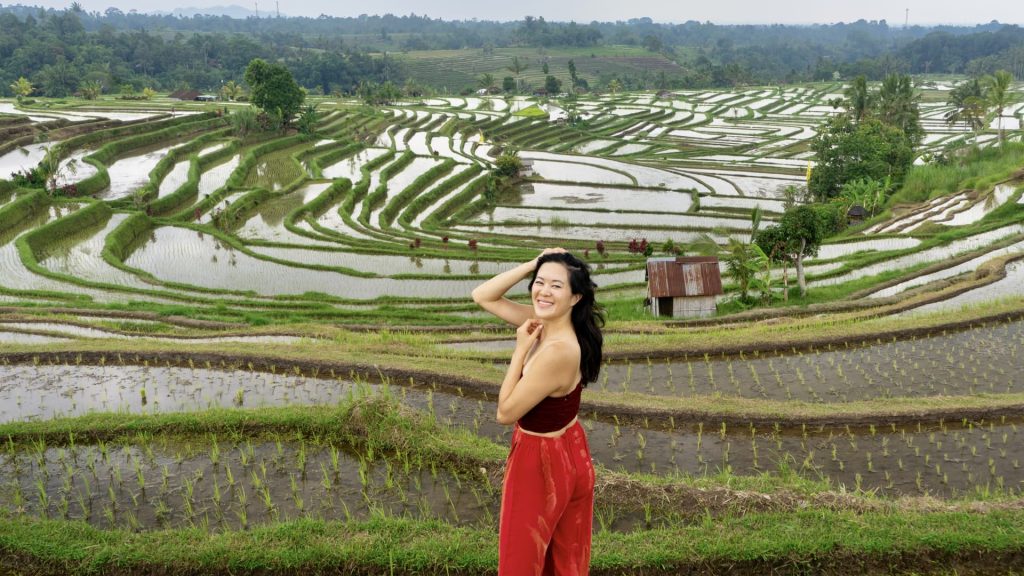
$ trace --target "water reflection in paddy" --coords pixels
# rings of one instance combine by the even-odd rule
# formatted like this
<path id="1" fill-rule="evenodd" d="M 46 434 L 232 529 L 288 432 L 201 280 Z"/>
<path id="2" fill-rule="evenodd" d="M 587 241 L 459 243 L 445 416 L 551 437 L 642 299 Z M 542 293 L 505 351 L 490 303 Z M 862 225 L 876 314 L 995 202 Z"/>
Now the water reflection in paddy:
<path id="1" fill-rule="evenodd" d="M 121 198 L 131 194 L 149 182 L 149 174 L 160 160 L 171 150 L 181 144 L 176 143 L 170 146 L 164 145 L 150 151 L 120 158 L 107 167 L 110 182 L 109 187 L 99 195 L 104 199 L 109 200 Z"/>
<path id="2" fill-rule="evenodd" d="M 683 213 L 690 209 L 692 201 L 688 193 L 646 189 L 629 189 L 566 185 L 537 182 L 521 188 L 516 205 L 541 208 L 552 207 L 577 206 L 596 209 L 613 210 L 637 210 L 644 209 L 654 211 Z"/>
<path id="3" fill-rule="evenodd" d="M 34 168 L 45 156 L 48 149 L 56 143 L 51 142 L 32 144 L 18 147 L 5 154 L 0 157 L 0 179 L 10 179 L 17 172 L 26 172 Z"/>
<path id="4" fill-rule="evenodd" d="M 1006 277 L 994 283 L 971 290 L 949 299 L 916 308 L 906 313 L 914 315 L 932 313 L 945 310 L 956 310 L 966 306 L 974 305 L 1001 299 L 1024 297 L 1024 261 L 1018 260 L 1006 265 Z"/>
<path id="5" fill-rule="evenodd" d="M 538 223 L 557 224 L 561 222 L 577 225 L 592 225 L 633 226 L 639 228 L 647 226 L 702 228 L 706 229 L 717 228 L 740 230 L 749 230 L 751 225 L 749 218 L 729 218 L 688 214 L 671 214 L 644 212 L 605 212 L 578 210 L 547 210 L 540 208 L 515 208 L 498 206 L 492 211 L 476 217 L 471 222 L 480 224 L 501 223 L 524 224 L 534 222 Z M 770 223 L 768 219 L 763 219 L 764 224 Z"/>
<path id="6" fill-rule="evenodd" d="M 362 178 L 360 170 L 365 164 L 389 152 L 387 148 L 367 148 L 346 159 L 343 159 L 329 166 L 321 168 L 324 178 L 334 179 L 341 178 L 347 178 L 354 184 Z"/>
<path id="7" fill-rule="evenodd" d="M 812 282 L 808 285 L 814 286 L 833 285 L 882 273 L 887 271 L 903 269 L 911 266 L 950 259 L 960 254 L 981 248 L 1004 238 L 1024 233 L 1024 225 L 1015 224 L 953 241 L 944 246 L 938 246 L 896 258 L 889 259 L 862 267 L 842 275 Z"/>
<path id="8" fill-rule="evenodd" d="M 386 278 L 357 278 L 338 273 L 287 266 L 261 260 L 235 250 L 213 237 L 190 230 L 172 227 L 161 227 L 153 232 L 153 240 L 146 243 L 127 258 L 126 264 L 146 271 L 163 280 L 216 289 L 253 291 L 262 295 L 302 294 L 306 292 L 319 292 L 343 298 L 371 299 L 383 296 L 434 298 L 465 298 L 480 281 L 474 280 L 428 280 L 405 281 Z"/>

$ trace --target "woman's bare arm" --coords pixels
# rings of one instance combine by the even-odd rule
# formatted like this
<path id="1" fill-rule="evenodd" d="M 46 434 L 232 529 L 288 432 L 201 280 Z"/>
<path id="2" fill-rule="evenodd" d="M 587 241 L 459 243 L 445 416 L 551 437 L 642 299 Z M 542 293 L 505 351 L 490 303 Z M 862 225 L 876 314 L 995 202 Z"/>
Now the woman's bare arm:
<path id="1" fill-rule="evenodd" d="M 525 278 L 529 277 L 536 268 L 536 258 L 497 275 L 475 288 L 472 293 L 473 300 L 485 310 L 513 325 L 519 326 L 533 315 L 533 307 L 512 301 L 504 296 L 510 289 Z"/>

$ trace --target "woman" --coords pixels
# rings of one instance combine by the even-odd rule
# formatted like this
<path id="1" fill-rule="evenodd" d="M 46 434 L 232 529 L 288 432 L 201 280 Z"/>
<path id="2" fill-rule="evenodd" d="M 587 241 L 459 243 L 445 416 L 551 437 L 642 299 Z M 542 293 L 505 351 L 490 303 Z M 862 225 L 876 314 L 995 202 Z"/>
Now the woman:
<path id="1" fill-rule="evenodd" d="M 539 257 L 486 281 L 473 291 L 473 299 L 484 309 L 517 327 L 515 350 L 498 395 L 497 420 L 503 424 L 515 424 L 505 472 L 499 532 L 499 576 L 540 575 L 586 575 L 589 568 L 593 508 L 594 473 L 585 434 L 577 418 L 582 387 L 596 379 L 600 368 L 603 318 L 594 298 L 594 288 L 588 266 L 561 248 L 545 249 Z M 525 277 L 531 277 L 530 288 L 532 305 L 518 304 L 504 297 L 505 293 Z"/>

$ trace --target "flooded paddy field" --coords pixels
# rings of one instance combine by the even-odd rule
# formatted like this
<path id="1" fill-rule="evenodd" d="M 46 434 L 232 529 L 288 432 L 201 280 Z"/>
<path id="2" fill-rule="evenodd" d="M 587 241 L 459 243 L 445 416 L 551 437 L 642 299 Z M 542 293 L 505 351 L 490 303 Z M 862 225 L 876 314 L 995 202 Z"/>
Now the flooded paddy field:
<path id="1" fill-rule="evenodd" d="M 796 426 L 780 423 L 756 427 L 714 421 L 672 421 L 672 426 L 649 426 L 643 418 L 619 416 L 612 409 L 599 413 L 581 412 L 594 460 L 606 469 L 659 474 L 712 475 L 727 469 L 741 475 L 771 472 L 785 466 L 813 479 L 827 479 L 835 486 L 877 491 L 882 494 L 968 494 L 978 490 L 1020 491 L 1024 475 L 1020 468 L 1024 450 L 1018 431 L 1024 423 L 1015 420 L 891 422 L 884 418 L 869 426 Z M 0 421 L 45 419 L 56 415 L 71 416 L 101 411 L 138 413 L 192 411 L 221 407 L 331 405 L 362 394 L 384 394 L 442 424 L 463 428 L 507 446 L 510 428 L 495 423 L 493 396 L 447 392 L 413 382 L 387 386 L 352 381 L 344 375 L 309 377 L 197 368 L 108 365 L 104 366 L 40 365 L 10 365 L 0 367 Z M 601 381 L 585 390 L 584 397 L 602 394 Z"/>
<path id="2" fill-rule="evenodd" d="M 953 396 L 1024 392 L 1024 323 L 1019 321 L 935 336 L 837 347 L 833 346 L 792 353 L 749 353 L 740 358 L 729 357 L 697 356 L 684 360 L 631 361 L 605 365 L 599 382 L 592 384 L 594 389 L 616 392 L 635 392 L 656 396 L 722 395 L 775 400 L 796 400 L 821 403 L 836 403 L 894 397 Z"/>
<path id="3" fill-rule="evenodd" d="M 461 478 L 447 470 L 419 465 L 393 457 L 385 460 L 316 440 L 291 437 L 249 440 L 227 440 L 214 437 L 178 441 L 142 437 L 138 443 L 99 444 L 59 448 L 40 446 L 33 450 L 0 455 L 0 509 L 6 513 L 85 521 L 97 527 L 142 530 L 201 526 L 210 530 L 243 529 L 253 526 L 306 517 L 333 520 L 364 520 L 380 515 L 446 521 L 454 525 L 493 524 L 500 506 L 498 491 L 476 478 Z"/>

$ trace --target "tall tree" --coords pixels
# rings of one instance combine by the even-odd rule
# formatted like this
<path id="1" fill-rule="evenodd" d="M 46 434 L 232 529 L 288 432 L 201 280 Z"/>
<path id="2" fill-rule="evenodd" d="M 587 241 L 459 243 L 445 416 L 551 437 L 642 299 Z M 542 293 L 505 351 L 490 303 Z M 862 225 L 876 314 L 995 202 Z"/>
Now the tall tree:
<path id="1" fill-rule="evenodd" d="M 513 72 L 516 78 L 517 84 L 519 81 L 519 77 L 523 71 L 524 71 L 529 67 L 527 63 L 520 60 L 518 56 L 513 56 L 511 65 L 508 68 L 509 71 Z"/>
<path id="2" fill-rule="evenodd" d="M 792 209 L 785 213 L 777 225 L 768 228 L 758 234 L 757 243 L 770 259 L 785 259 L 796 264 L 798 284 L 802 297 L 806 296 L 807 289 L 803 263 L 805 257 L 816 255 L 825 234 L 820 218 L 812 207 L 804 205 Z"/>
<path id="3" fill-rule="evenodd" d="M 984 125 L 984 121 L 986 105 L 981 82 L 977 77 L 956 85 L 951 91 L 947 102 L 953 109 L 945 117 L 946 123 L 951 126 L 961 122 L 973 132 L 980 130 Z"/>
<path id="4" fill-rule="evenodd" d="M 913 161 L 913 144 L 903 131 L 873 118 L 866 119 L 855 125 L 847 114 L 840 114 L 826 121 L 811 141 L 810 146 L 815 155 L 816 164 L 808 182 L 809 191 L 820 201 L 826 201 L 839 195 L 846 182 L 862 178 L 882 180 L 889 176 L 894 184 L 900 183 Z"/>
<path id="5" fill-rule="evenodd" d="M 918 102 L 920 97 L 915 90 L 910 76 L 903 74 L 894 74 L 888 76 L 884 79 L 877 96 L 877 116 L 884 124 L 900 128 L 915 148 L 923 138 L 924 132 L 920 122 Z"/>
<path id="6" fill-rule="evenodd" d="M 251 102 L 269 114 L 278 115 L 286 126 L 293 115 L 298 111 L 304 100 L 305 94 L 294 79 L 290 71 L 281 64 L 267 62 L 261 59 L 254 59 L 246 68 L 244 79 L 251 87 Z"/>
<path id="7" fill-rule="evenodd" d="M 873 106 L 874 96 L 869 89 L 867 84 L 867 80 L 864 75 L 860 75 L 855 78 L 850 86 L 844 91 L 845 101 L 845 106 L 852 117 L 855 123 L 860 122 L 863 117 L 870 111 Z"/>
<path id="8" fill-rule="evenodd" d="M 1009 103 L 1009 89 L 1013 81 L 1013 76 L 1008 72 L 1004 70 L 999 70 L 992 75 L 985 77 L 984 82 L 986 93 L 986 100 L 989 107 L 993 109 L 994 114 L 997 120 L 998 136 L 1000 144 L 1004 141 L 1004 133 L 1002 119 L 1004 109 Z"/>

